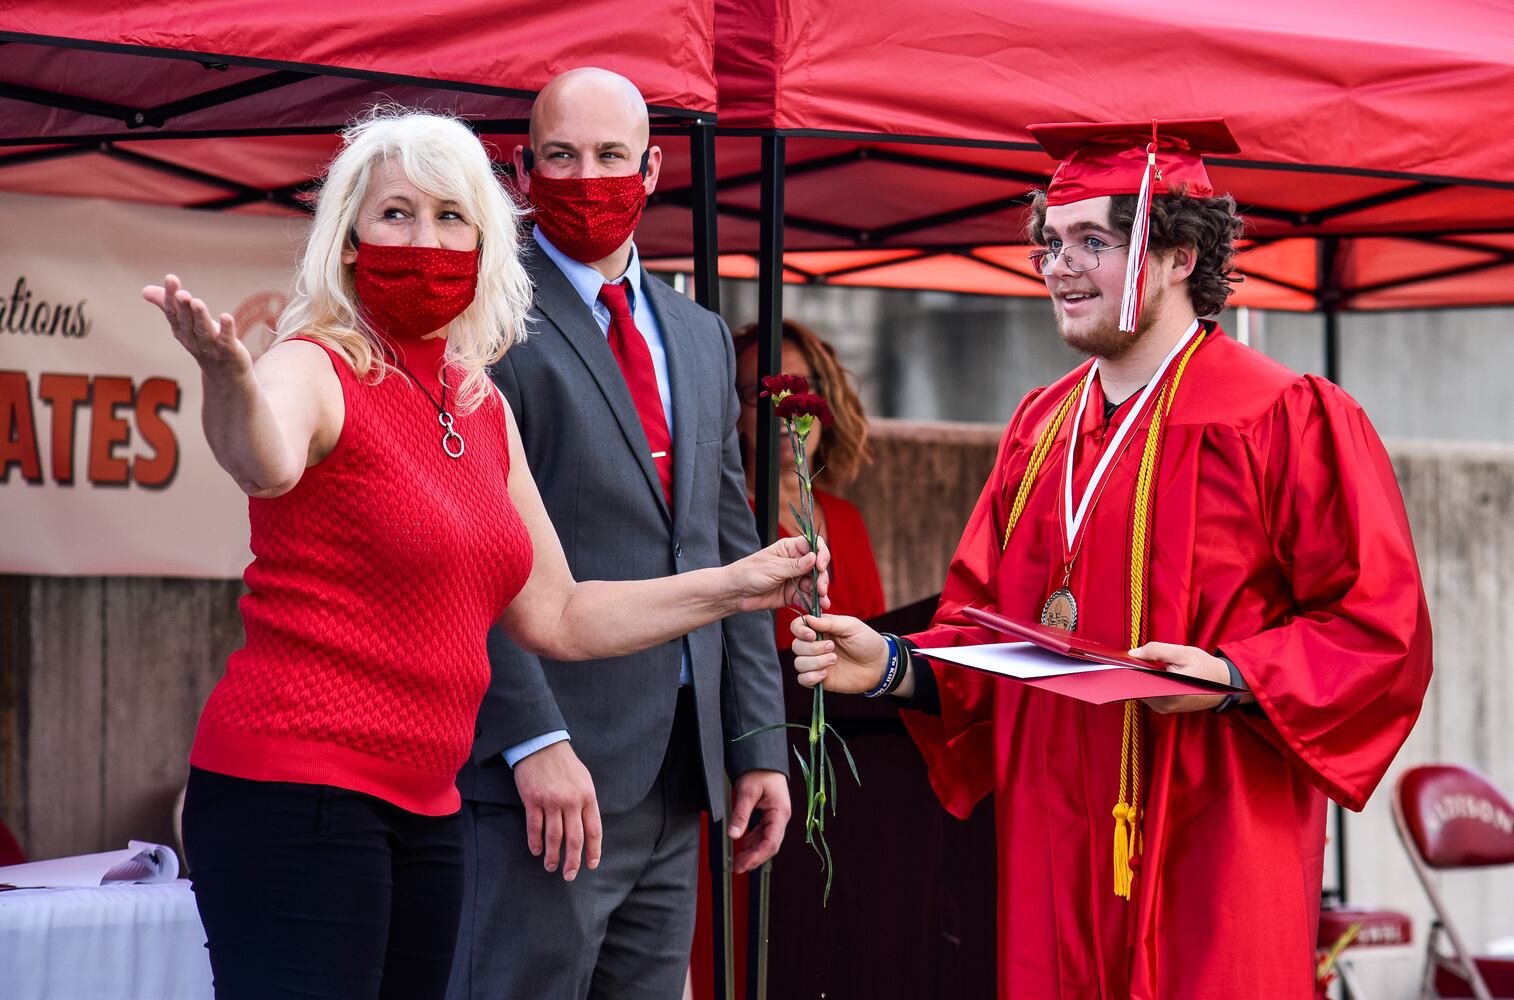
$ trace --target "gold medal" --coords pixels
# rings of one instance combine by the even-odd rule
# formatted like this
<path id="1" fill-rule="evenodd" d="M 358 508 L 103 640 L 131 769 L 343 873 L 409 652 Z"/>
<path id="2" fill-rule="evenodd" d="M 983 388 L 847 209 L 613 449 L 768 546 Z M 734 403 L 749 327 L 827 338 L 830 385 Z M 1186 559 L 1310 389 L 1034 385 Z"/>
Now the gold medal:
<path id="1" fill-rule="evenodd" d="M 1044 604 L 1040 617 L 1040 623 L 1044 626 L 1070 632 L 1076 631 L 1078 619 L 1078 609 L 1076 601 L 1070 590 L 1065 586 L 1053 592 Z"/>

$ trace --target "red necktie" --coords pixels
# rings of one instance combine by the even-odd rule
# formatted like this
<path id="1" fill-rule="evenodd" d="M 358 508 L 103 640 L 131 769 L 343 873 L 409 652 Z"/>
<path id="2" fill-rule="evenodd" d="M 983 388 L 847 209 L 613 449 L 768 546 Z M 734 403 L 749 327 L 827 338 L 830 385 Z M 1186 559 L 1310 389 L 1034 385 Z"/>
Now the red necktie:
<path id="1" fill-rule="evenodd" d="M 619 282 L 602 284 L 598 297 L 610 313 L 608 340 L 625 380 L 647 439 L 666 499 L 671 511 L 673 466 L 671 439 L 650 351 L 644 337 L 635 324 L 625 286 Z"/>

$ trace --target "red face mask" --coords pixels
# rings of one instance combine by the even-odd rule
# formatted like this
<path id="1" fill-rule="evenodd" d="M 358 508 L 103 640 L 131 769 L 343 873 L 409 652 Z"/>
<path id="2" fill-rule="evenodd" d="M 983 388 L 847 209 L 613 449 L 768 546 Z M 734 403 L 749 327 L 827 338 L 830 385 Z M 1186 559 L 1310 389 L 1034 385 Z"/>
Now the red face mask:
<path id="1" fill-rule="evenodd" d="M 358 246 L 354 278 L 356 291 L 367 319 L 378 331 L 397 339 L 416 339 L 444 327 L 464 311 L 474 299 L 478 275 L 479 249 L 463 251 L 430 247 L 363 243 Z"/>
<path id="2" fill-rule="evenodd" d="M 552 244 L 574 260 L 590 265 L 607 257 L 632 237 L 645 205 L 646 194 L 640 174 L 604 177 L 574 178 L 552 178 L 533 171 L 530 176 L 529 198 L 535 209 L 535 220 Z"/>

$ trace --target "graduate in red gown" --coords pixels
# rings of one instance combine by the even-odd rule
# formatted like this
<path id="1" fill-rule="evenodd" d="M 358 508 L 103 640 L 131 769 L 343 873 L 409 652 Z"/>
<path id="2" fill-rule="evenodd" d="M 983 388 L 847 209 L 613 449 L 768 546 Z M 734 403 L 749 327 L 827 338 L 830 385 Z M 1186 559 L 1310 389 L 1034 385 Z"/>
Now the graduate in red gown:
<path id="1" fill-rule="evenodd" d="M 1091 360 L 1022 402 L 1003 436 L 997 463 L 957 548 L 933 627 L 914 637 L 883 636 L 844 616 L 802 620 L 794 627 L 796 662 L 803 684 L 898 697 L 942 803 L 960 817 L 993 792 L 998 851 L 1000 998 L 1312 998 L 1327 797 L 1360 811 L 1415 722 L 1431 672 L 1430 626 L 1406 514 L 1388 457 L 1360 406 L 1327 380 L 1297 374 L 1234 341 L 1208 319 L 1225 304 L 1238 221 L 1231 198 L 1215 196 L 1199 153 L 1237 151 L 1222 121 L 1031 127 L 1060 168 L 1034 205 L 1035 261 L 1048 286 L 1062 337 Z M 1064 629 L 1106 644 L 1127 646 L 1154 665 L 1243 688 L 1241 695 L 1196 695 L 1096 706 L 911 655 L 911 648 L 1005 641 L 962 615 L 967 606 Z"/>

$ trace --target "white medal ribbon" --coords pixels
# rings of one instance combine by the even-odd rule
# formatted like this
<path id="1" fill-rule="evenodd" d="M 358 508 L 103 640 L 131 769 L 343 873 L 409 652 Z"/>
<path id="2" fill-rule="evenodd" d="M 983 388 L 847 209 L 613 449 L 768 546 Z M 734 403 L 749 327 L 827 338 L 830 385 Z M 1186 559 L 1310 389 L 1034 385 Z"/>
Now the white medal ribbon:
<path id="1" fill-rule="evenodd" d="M 1098 360 L 1091 366 L 1076 409 L 1077 419 L 1069 430 L 1066 462 L 1063 512 L 1064 520 L 1064 556 L 1068 562 L 1077 551 L 1077 537 L 1085 522 L 1085 518 L 1102 482 L 1122 448 L 1125 439 L 1129 434 L 1174 360 L 1187 346 L 1201 328 L 1197 319 L 1165 358 L 1155 374 L 1148 382 L 1137 401 L 1122 422 L 1114 437 L 1105 449 L 1084 490 L 1079 504 L 1073 508 L 1073 481 L 1077 441 L 1080 435 L 1088 398 L 1098 370 Z"/>

